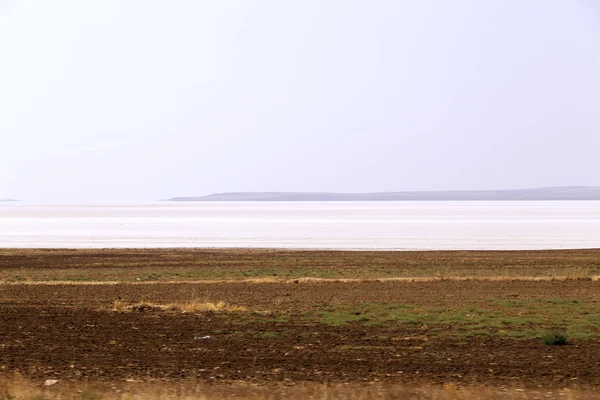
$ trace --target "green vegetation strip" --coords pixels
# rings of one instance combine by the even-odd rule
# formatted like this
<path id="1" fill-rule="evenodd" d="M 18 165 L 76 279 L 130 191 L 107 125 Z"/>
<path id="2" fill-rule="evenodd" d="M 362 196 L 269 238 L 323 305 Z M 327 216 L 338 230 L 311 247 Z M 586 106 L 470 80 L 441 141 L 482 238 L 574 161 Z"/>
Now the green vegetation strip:
<path id="1" fill-rule="evenodd" d="M 584 340 L 600 338 L 600 303 L 586 303 L 575 300 L 553 299 L 540 299 L 506 300 L 490 299 L 484 301 L 477 307 L 426 307 L 402 304 L 373 303 L 345 304 L 316 304 L 309 310 L 304 311 L 300 315 L 274 314 L 267 318 L 263 315 L 256 313 L 246 313 L 240 323 L 278 323 L 285 324 L 298 319 L 305 323 L 332 326 L 347 326 L 351 324 L 358 324 L 365 327 L 375 327 L 386 328 L 378 338 L 385 341 L 389 336 L 382 334 L 388 331 L 393 332 L 394 327 L 411 327 L 430 338 L 453 336 L 454 337 L 493 336 L 521 339 L 543 338 L 549 331 L 553 335 L 560 332 L 570 339 Z"/>

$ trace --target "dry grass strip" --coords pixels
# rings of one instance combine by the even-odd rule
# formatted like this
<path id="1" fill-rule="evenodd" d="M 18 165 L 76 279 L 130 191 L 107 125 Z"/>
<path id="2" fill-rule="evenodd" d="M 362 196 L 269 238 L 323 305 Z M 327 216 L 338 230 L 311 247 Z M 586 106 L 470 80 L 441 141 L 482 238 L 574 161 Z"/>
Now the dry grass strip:
<path id="1" fill-rule="evenodd" d="M 119 299 L 114 301 L 113 308 L 114 311 L 171 311 L 196 313 L 201 312 L 243 312 L 248 310 L 244 307 L 230 304 L 224 301 L 211 302 L 198 300 L 191 300 L 182 302 L 178 302 L 166 304 L 160 304 L 144 301 L 134 304 L 127 305 L 126 303 Z"/>
<path id="2" fill-rule="evenodd" d="M 277 400 L 284 399 L 355 400 L 391 398 L 397 399 L 446 400 L 489 400 L 512 399 L 516 400 L 535 399 L 591 400 L 600 398 L 597 392 L 587 389 L 567 388 L 555 390 L 541 389 L 526 389 L 517 387 L 465 386 L 449 383 L 442 385 L 417 385 L 385 384 L 374 382 L 366 384 L 326 384 L 310 382 L 299 382 L 283 385 L 254 385 L 242 382 L 233 382 L 217 384 L 207 384 L 191 382 L 176 383 L 136 381 L 132 379 L 124 382 L 72 382 L 59 380 L 53 385 L 45 387 L 43 381 L 36 382 L 17 377 L 0 379 L 0 400 L 42 400 L 56 399 L 71 400 L 94 399 L 117 400 L 219 400 L 234 398 L 240 398 L 252 400 L 265 399 Z"/>

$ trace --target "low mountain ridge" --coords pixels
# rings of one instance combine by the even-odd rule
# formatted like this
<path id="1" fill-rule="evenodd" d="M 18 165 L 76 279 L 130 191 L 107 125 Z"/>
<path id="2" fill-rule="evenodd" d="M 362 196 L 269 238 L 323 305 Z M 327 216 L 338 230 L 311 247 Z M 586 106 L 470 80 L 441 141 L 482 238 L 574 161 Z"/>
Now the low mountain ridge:
<path id="1" fill-rule="evenodd" d="M 205 196 L 193 197 L 174 197 L 166 201 L 471 201 L 478 200 L 487 201 L 510 200 L 600 200 L 600 187 L 584 186 L 572 186 L 570 187 L 554 187 L 502 190 L 464 190 L 442 191 L 414 191 L 367 193 L 337 193 L 315 192 L 240 192 L 218 193 Z"/>

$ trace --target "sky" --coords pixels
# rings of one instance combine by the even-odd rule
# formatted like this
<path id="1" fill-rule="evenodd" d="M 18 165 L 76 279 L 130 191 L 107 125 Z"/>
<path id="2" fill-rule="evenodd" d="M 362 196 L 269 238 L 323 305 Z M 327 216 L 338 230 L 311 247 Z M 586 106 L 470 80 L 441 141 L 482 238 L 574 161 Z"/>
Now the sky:
<path id="1" fill-rule="evenodd" d="M 595 0 L 405 0 L 263 0 L 97 0 L 0 0 L 0 198 L 16 198 L 34 202 L 133 202 L 234 191 L 295 191 L 360 192 L 463 189 L 495 189 L 600 184 L 600 7 Z"/>

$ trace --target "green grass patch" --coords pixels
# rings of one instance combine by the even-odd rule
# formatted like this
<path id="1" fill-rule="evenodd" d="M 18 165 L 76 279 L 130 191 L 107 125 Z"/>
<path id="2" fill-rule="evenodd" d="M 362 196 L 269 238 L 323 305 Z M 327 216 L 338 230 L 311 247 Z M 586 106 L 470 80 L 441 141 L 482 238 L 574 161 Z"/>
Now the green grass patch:
<path id="1" fill-rule="evenodd" d="M 253 322 L 264 323 L 281 323 L 281 324 L 289 322 L 290 318 L 290 315 L 282 314 L 281 314 L 274 317 L 269 318 L 265 318 L 263 317 L 254 319 Z"/>
<path id="2" fill-rule="evenodd" d="M 358 314 L 352 311 L 331 311 L 323 313 L 320 322 L 327 325 L 334 326 L 342 326 L 347 325 L 354 322 L 365 322 L 369 320 L 368 318 L 360 314 Z"/>
<path id="3" fill-rule="evenodd" d="M 492 299 L 480 301 L 478 307 L 426 307 L 413 305 L 380 303 L 338 304 L 318 305 L 322 311 L 303 312 L 303 319 L 332 326 L 345 326 L 351 324 L 361 324 L 365 326 L 392 326 L 399 325 L 419 327 L 427 326 L 428 336 L 448 336 L 467 337 L 492 335 L 528 339 L 540 337 L 540 331 L 549 326 L 564 326 L 567 330 L 570 338 L 583 340 L 600 337 L 600 306 L 596 303 L 589 304 L 581 301 L 568 299 L 533 299 L 503 300 Z"/>
<path id="4" fill-rule="evenodd" d="M 314 338 L 320 336 L 320 333 L 318 332 L 303 332 L 298 334 L 298 337 L 301 338 L 305 339 L 310 338 Z"/>

